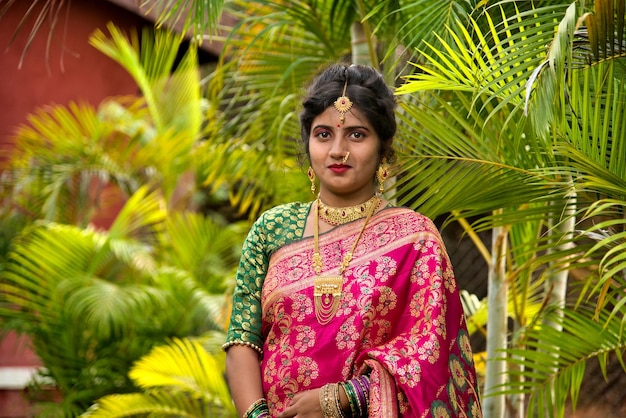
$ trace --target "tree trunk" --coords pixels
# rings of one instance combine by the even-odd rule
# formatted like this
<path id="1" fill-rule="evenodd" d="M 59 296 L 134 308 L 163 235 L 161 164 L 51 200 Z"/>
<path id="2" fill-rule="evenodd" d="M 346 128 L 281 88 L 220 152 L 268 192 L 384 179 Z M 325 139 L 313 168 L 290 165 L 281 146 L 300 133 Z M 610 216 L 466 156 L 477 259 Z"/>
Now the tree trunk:
<path id="1" fill-rule="evenodd" d="M 563 314 L 563 309 L 566 303 L 567 289 L 569 269 L 563 263 L 560 272 L 549 274 L 544 286 L 545 298 L 547 300 L 549 308 L 555 308 L 554 314 L 562 318 Z M 568 204 L 563 212 L 564 221 L 559 223 L 555 229 L 557 233 L 553 233 L 562 243 L 560 244 L 554 243 L 554 251 L 565 251 L 573 246 L 572 240 L 576 223 L 576 219 L 575 214 L 577 197 L 575 191 L 570 191 L 566 201 Z M 543 321 L 545 325 L 562 331 L 562 326 L 557 322 L 548 318 Z M 557 350 L 545 354 L 556 358 L 559 354 Z M 571 185 L 572 183 L 571 176 L 568 180 Z M 557 370 L 557 366 L 555 366 L 555 371 Z M 546 407 L 551 409 L 551 406 Z"/>
<path id="2" fill-rule="evenodd" d="M 485 418 L 503 418 L 505 410 L 505 395 L 492 396 L 495 392 L 502 389 L 501 385 L 505 383 L 506 361 L 500 358 L 504 355 L 499 351 L 507 348 L 507 336 L 508 332 L 507 323 L 508 284 L 506 278 L 507 229 L 498 226 L 492 230 L 492 258 L 489 270 L 488 285 L 487 355 L 486 374 L 483 407 Z"/>
<path id="3" fill-rule="evenodd" d="M 369 42 L 362 23 L 356 20 L 352 25 L 351 29 L 352 61 L 353 64 L 368 65 L 372 65 L 370 53 Z"/>
<path id="4" fill-rule="evenodd" d="M 571 241 L 573 237 L 576 224 L 575 214 L 577 197 L 575 192 L 571 191 L 567 196 L 567 201 L 568 205 L 563 212 L 564 221 L 558 224 L 556 228 L 557 232 L 557 237 L 563 244 L 554 244 L 556 252 L 565 251 L 569 249 L 574 245 Z M 560 311 L 565 305 L 566 299 L 569 270 L 564 269 L 556 273 L 548 275 L 545 285 L 545 296 L 550 306 L 558 308 Z M 560 329 L 560 326 L 551 321 L 545 321 L 546 324 Z M 571 177 L 567 181 L 573 185 Z"/>

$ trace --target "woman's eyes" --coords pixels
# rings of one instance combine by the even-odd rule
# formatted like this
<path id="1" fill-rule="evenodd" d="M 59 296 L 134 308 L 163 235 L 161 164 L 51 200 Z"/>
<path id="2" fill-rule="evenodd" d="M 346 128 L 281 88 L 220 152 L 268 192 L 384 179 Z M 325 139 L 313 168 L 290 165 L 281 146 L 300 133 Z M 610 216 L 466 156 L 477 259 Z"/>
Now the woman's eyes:
<path id="1" fill-rule="evenodd" d="M 332 133 L 328 131 L 319 131 L 314 135 L 320 139 L 325 140 L 329 139 L 332 137 Z M 347 136 L 352 139 L 357 140 L 361 140 L 365 138 L 365 134 L 359 131 L 353 131 Z"/>
<path id="2" fill-rule="evenodd" d="M 321 131 L 317 133 L 317 136 L 322 139 L 329 139 L 331 136 L 330 132 L 326 131 Z"/>
<path id="3" fill-rule="evenodd" d="M 355 139 L 362 139 L 366 136 L 361 132 L 359 131 L 355 131 L 351 133 L 350 136 L 351 137 Z"/>

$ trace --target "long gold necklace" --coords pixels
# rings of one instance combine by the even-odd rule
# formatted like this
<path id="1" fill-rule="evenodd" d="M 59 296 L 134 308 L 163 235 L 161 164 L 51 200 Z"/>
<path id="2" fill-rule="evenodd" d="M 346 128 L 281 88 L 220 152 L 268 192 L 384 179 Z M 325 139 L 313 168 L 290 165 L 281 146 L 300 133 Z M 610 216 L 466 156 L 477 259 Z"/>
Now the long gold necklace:
<path id="1" fill-rule="evenodd" d="M 350 251 L 345 254 L 339 268 L 338 276 L 321 276 L 322 266 L 322 258 L 319 249 L 319 235 L 320 199 L 318 198 L 316 202 L 315 213 L 314 236 L 314 252 L 312 258 L 313 267 L 317 276 L 314 281 L 314 301 L 316 318 L 321 325 L 325 325 L 333 318 L 336 313 L 342 296 L 343 278 L 343 274 L 352 260 L 354 251 L 372 215 L 380 202 L 378 196 L 374 196 L 374 203 L 369 206 L 367 212 L 365 221 Z"/>
<path id="2" fill-rule="evenodd" d="M 375 195 L 364 203 L 358 205 L 347 207 L 332 207 L 328 206 L 318 197 L 319 215 L 323 221 L 331 225 L 335 226 L 350 222 L 358 219 L 366 217 L 371 207 L 377 207 L 380 201 L 377 195 Z"/>

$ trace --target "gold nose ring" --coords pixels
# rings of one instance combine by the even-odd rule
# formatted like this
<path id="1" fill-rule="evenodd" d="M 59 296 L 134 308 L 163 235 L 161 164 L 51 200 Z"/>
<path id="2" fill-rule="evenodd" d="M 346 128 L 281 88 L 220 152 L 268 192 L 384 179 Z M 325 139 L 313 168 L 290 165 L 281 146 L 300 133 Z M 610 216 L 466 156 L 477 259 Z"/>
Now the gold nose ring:
<path id="1" fill-rule="evenodd" d="M 347 161 L 349 157 L 350 153 L 351 152 L 347 152 L 345 156 L 343 157 L 342 162 L 343 163 L 345 164 Z"/>

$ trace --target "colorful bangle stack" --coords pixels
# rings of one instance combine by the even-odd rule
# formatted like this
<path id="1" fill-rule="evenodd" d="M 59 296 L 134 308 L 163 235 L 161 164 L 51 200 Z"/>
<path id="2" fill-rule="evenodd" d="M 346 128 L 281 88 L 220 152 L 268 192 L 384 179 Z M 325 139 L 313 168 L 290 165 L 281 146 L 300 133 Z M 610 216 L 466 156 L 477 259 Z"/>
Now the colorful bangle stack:
<path id="1" fill-rule="evenodd" d="M 341 407 L 339 392 L 340 387 L 338 383 L 330 383 L 322 386 L 319 396 L 320 404 L 324 418 L 346 418 Z"/>
<path id="2" fill-rule="evenodd" d="M 270 418 L 269 410 L 267 402 L 265 398 L 261 398 L 252 404 L 244 413 L 243 418 Z"/>
<path id="3" fill-rule="evenodd" d="M 364 375 L 363 376 L 359 376 L 346 382 L 340 383 L 343 387 L 347 397 L 353 417 L 368 417 L 369 393 L 369 377 Z"/>

